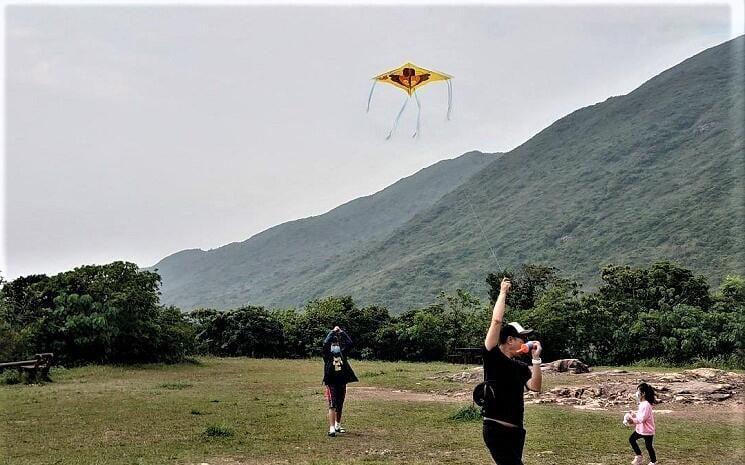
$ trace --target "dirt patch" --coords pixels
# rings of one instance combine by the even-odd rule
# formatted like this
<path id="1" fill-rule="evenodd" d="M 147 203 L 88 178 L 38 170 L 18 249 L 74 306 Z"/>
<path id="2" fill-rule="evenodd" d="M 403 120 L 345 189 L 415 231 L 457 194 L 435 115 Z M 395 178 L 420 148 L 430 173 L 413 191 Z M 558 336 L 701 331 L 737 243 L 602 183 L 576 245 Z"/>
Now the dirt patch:
<path id="1" fill-rule="evenodd" d="M 371 400 L 389 400 L 405 402 L 432 402 L 455 403 L 461 403 L 465 400 L 471 402 L 471 392 L 461 391 L 446 394 L 433 392 L 419 392 L 407 390 L 389 389 L 375 387 L 357 386 L 349 386 L 347 395 L 356 399 Z"/>
<path id="2" fill-rule="evenodd" d="M 655 411 L 663 415 L 668 414 L 680 417 L 701 418 L 716 418 L 743 424 L 745 397 L 745 375 L 721 370 L 706 368 L 665 373 L 612 370 L 582 373 L 584 367 L 573 360 L 569 364 L 562 361 L 542 365 L 544 384 L 552 387 L 539 394 L 529 392 L 525 394 L 526 403 L 563 405 L 582 410 L 617 411 L 621 412 L 636 408 L 635 394 L 637 385 L 642 382 L 647 382 L 655 388 L 659 402 Z M 458 373 L 438 374 L 433 377 L 467 385 L 469 395 L 473 385 L 483 381 L 483 367 L 477 367 Z M 564 369 L 568 367 L 579 367 L 579 370 Z"/>

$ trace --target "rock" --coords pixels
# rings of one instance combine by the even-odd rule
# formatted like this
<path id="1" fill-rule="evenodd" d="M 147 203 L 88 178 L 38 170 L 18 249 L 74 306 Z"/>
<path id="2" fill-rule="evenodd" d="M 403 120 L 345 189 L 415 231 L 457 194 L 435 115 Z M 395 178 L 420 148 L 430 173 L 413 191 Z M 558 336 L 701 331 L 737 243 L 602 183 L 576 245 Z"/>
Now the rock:
<path id="1" fill-rule="evenodd" d="M 606 409 L 602 407 L 598 406 L 584 405 L 576 405 L 572 408 L 583 410 L 601 411 L 605 411 Z"/>
<path id="2" fill-rule="evenodd" d="M 569 388 L 561 387 L 557 387 L 550 390 L 549 393 L 559 396 L 566 397 L 564 396 L 569 396 L 570 392 Z"/>
<path id="3" fill-rule="evenodd" d="M 687 381 L 689 382 L 677 383 L 670 385 L 670 389 L 673 394 L 705 395 L 717 393 L 720 393 L 730 387 L 729 385 L 723 384 L 710 383 L 701 381 Z"/>
<path id="4" fill-rule="evenodd" d="M 580 400 L 576 398 L 570 397 L 566 397 L 564 398 L 560 398 L 556 400 L 556 403 L 562 405 L 576 405 L 580 403 Z"/>
<path id="5" fill-rule="evenodd" d="M 686 370 L 682 373 L 686 374 L 690 374 L 699 377 L 707 379 L 712 379 L 717 378 L 722 376 L 726 373 L 722 370 L 710 368 L 700 368 L 696 369 Z"/>
<path id="6" fill-rule="evenodd" d="M 462 382 L 471 384 L 475 384 L 480 383 L 483 379 L 483 367 L 475 367 L 475 368 L 448 376 L 444 376 L 444 380 L 445 379 L 455 382 Z M 435 380 L 441 377 L 433 377 Z"/>
<path id="7" fill-rule="evenodd" d="M 542 370 L 561 372 L 568 372 L 573 374 L 584 373 L 589 373 L 590 371 L 589 367 L 578 359 L 562 359 L 549 363 L 541 365 Z"/>

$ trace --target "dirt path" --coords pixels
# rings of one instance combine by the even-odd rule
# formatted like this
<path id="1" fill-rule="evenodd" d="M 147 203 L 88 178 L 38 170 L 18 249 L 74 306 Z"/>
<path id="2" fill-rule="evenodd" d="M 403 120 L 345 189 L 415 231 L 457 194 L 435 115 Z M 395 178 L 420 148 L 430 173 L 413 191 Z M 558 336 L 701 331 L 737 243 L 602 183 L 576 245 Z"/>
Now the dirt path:
<path id="1" fill-rule="evenodd" d="M 448 394 L 428 393 L 405 390 L 381 388 L 377 387 L 357 386 L 350 386 L 348 389 L 348 396 L 352 396 L 356 399 L 369 400 L 388 400 L 406 402 L 430 402 L 453 403 L 462 403 L 471 401 L 471 393 L 465 391 Z"/>

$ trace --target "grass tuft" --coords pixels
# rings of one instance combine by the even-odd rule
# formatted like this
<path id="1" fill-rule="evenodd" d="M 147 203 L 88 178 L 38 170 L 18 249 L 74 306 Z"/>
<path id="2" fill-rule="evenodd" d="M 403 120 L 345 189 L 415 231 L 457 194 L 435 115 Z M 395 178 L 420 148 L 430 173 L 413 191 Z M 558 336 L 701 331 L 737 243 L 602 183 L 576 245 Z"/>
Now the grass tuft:
<path id="1" fill-rule="evenodd" d="M 219 438 L 232 437 L 234 433 L 233 433 L 232 429 L 222 425 L 210 425 L 205 429 L 204 434 L 205 436 L 211 438 Z"/>
<path id="2" fill-rule="evenodd" d="M 449 416 L 450 420 L 461 422 L 473 422 L 482 420 L 481 412 L 479 408 L 478 408 L 473 405 L 469 405 L 461 408 L 453 414 Z"/>
<path id="3" fill-rule="evenodd" d="M 173 383 L 165 383 L 160 385 L 159 387 L 171 390 L 180 390 L 188 388 L 192 386 L 193 385 L 188 383 L 182 382 L 175 382 Z"/>

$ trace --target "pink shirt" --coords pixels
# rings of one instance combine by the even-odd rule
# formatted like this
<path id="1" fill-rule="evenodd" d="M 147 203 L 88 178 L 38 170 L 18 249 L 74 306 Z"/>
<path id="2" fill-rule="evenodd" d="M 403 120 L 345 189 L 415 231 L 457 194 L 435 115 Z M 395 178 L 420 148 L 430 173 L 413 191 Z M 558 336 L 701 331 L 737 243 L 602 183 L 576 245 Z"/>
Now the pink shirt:
<path id="1" fill-rule="evenodd" d="M 645 400 L 640 403 L 635 417 L 632 417 L 632 422 L 636 424 L 635 431 L 641 435 L 655 435 L 655 422 L 652 408 L 649 402 Z"/>

